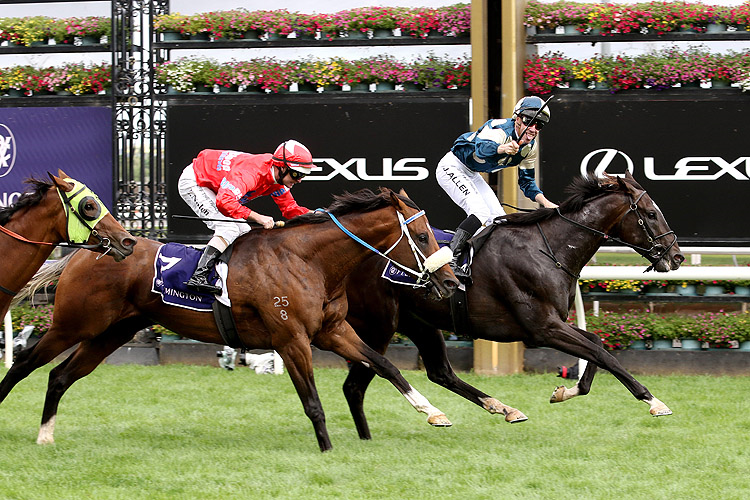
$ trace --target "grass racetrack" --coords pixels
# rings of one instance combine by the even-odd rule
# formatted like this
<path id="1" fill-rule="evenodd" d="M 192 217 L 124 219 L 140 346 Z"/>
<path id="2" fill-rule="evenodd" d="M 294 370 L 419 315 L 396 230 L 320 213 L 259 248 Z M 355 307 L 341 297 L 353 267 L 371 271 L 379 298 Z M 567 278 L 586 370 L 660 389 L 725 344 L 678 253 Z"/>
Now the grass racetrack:
<path id="1" fill-rule="evenodd" d="M 345 370 L 316 369 L 316 381 L 326 414 L 334 451 L 321 455 L 311 427 L 288 376 L 258 375 L 243 367 L 231 373 L 214 367 L 169 365 L 155 367 L 102 365 L 92 374 L 74 385 L 62 399 L 53 446 L 35 445 L 49 368 L 41 369 L 19 384 L 0 406 L 0 500 L 159 499 L 454 499 L 458 500 L 499 499 L 701 499 L 744 500 L 750 498 L 750 377 L 644 376 L 638 379 L 673 410 L 674 416 L 651 418 L 646 404 L 636 401 L 609 373 L 598 373 L 590 395 L 550 406 L 548 399 L 560 379 L 551 374 L 490 377 L 462 373 L 463 379 L 527 414 L 529 421 L 512 425 L 428 381 L 424 372 L 403 372 L 407 379 L 454 422 L 453 428 L 433 428 L 386 381 L 375 379 L 365 401 L 374 440 L 359 441 L 341 391 Z"/>

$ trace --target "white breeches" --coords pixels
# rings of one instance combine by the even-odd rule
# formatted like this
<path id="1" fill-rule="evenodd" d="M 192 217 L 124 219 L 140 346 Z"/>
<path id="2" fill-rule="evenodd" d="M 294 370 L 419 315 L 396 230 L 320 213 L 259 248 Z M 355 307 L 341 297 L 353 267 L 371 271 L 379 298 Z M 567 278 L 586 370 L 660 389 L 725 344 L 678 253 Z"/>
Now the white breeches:
<path id="1" fill-rule="evenodd" d="M 505 213 L 496 194 L 479 173 L 469 169 L 450 151 L 439 161 L 436 173 L 438 183 L 458 206 L 463 209 L 468 216 L 473 214 L 485 225 L 489 225 L 497 217 Z"/>
<path id="2" fill-rule="evenodd" d="M 204 218 L 233 220 L 220 212 L 216 205 L 216 194 L 209 188 L 198 186 L 193 167 L 191 162 L 183 171 L 178 181 L 178 192 L 183 199 L 198 216 Z M 214 238 L 218 237 L 225 241 L 227 246 L 240 236 L 250 231 L 251 227 L 247 224 L 235 222 L 226 222 L 203 220 L 208 228 L 214 231 Z M 219 248 L 222 252 L 224 249 Z"/>

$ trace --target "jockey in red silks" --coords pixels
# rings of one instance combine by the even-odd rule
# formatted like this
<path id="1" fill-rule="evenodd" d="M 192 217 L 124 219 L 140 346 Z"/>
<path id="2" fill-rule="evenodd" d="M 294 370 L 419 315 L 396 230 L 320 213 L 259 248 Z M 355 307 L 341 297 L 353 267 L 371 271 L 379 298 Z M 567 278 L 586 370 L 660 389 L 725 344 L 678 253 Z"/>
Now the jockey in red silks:
<path id="1" fill-rule="evenodd" d="M 181 196 L 199 217 L 207 219 L 227 219 L 228 222 L 205 220 L 205 224 L 215 233 L 206 246 L 194 273 L 187 283 L 188 287 L 200 292 L 216 294 L 221 293 L 221 287 L 208 283 L 207 278 L 217 259 L 235 239 L 251 230 L 250 225 L 231 221 L 241 219 L 262 225 L 266 230 L 275 227 L 273 218 L 251 210 L 247 205 L 252 199 L 270 194 L 286 219 L 309 212 L 307 208 L 298 205 L 289 190 L 311 172 L 313 164 L 311 152 L 296 140 L 287 140 L 279 146 L 273 154 L 252 154 L 229 150 L 203 150 L 184 170 L 178 182 L 178 189 Z"/>

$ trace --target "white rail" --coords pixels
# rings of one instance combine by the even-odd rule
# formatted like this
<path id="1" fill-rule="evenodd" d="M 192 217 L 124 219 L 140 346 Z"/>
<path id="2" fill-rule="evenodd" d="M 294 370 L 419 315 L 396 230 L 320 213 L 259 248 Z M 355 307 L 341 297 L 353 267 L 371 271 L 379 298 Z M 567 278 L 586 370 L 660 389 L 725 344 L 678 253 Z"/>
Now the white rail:
<path id="1" fill-rule="evenodd" d="M 11 314 L 9 309 L 4 318 L 4 336 L 5 342 L 4 357 L 5 367 L 9 369 L 12 365 L 13 359 L 13 342 Z"/>
<path id="2" fill-rule="evenodd" d="M 746 255 L 750 254 L 750 247 L 681 247 L 680 249 L 683 254 L 704 254 L 727 255 Z M 599 249 L 598 253 L 635 253 L 635 251 L 629 247 L 619 246 L 607 246 Z"/>
<path id="3" fill-rule="evenodd" d="M 690 255 L 690 264 L 695 265 L 701 265 L 701 255 L 732 255 L 734 265 L 738 266 L 737 255 L 750 255 L 750 247 L 681 247 L 681 252 L 686 255 Z M 635 251 L 629 247 L 621 246 L 610 246 L 600 248 L 599 253 L 613 253 L 620 254 L 635 253 Z"/>

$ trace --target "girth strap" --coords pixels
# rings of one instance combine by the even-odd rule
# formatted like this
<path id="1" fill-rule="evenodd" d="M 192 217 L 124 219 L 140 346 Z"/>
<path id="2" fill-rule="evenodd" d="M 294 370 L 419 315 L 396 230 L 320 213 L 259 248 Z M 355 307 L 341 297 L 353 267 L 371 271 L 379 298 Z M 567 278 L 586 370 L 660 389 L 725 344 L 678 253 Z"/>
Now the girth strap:
<path id="1" fill-rule="evenodd" d="M 217 327 L 225 345 L 235 348 L 246 348 L 239 336 L 235 321 L 230 307 L 226 306 L 217 299 L 213 303 L 212 308 Z M 222 254 L 218 259 L 228 264 L 233 250 L 233 245 L 230 245 Z M 226 288 L 226 283 L 223 284 Z"/>
<path id="2" fill-rule="evenodd" d="M 466 289 L 458 288 L 450 298 L 450 304 L 451 316 L 453 323 L 453 331 L 458 336 L 466 336 L 474 338 L 470 333 L 471 329 L 469 322 L 468 306 L 467 301 Z"/>

